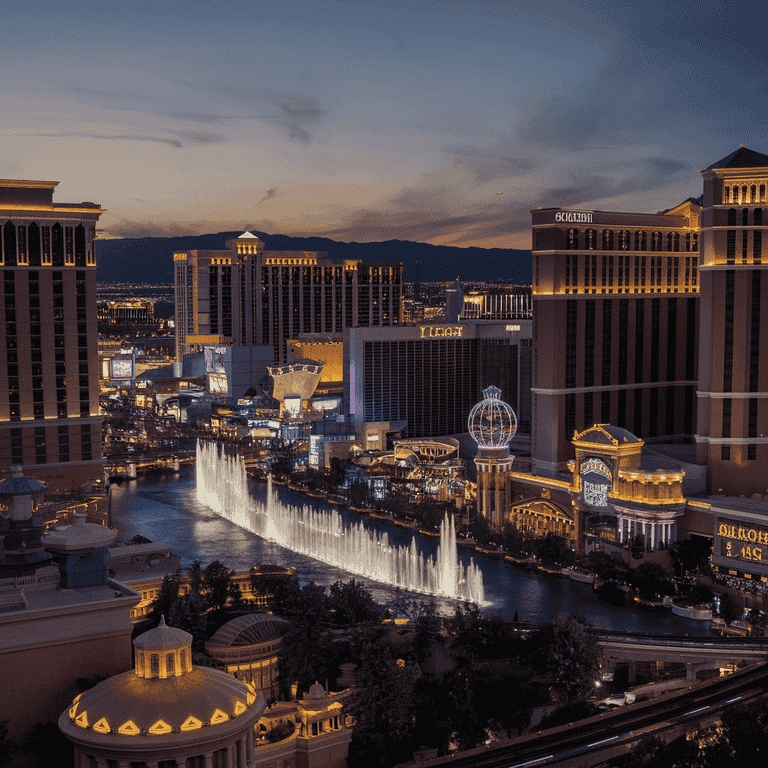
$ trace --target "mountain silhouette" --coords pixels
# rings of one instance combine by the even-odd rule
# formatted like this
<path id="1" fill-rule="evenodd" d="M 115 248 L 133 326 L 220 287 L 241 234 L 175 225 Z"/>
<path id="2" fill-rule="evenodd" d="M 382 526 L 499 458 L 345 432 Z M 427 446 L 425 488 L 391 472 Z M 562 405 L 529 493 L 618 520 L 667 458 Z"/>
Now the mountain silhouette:
<path id="1" fill-rule="evenodd" d="M 416 262 L 419 262 L 419 278 L 422 283 L 453 280 L 458 277 L 464 282 L 496 282 L 516 284 L 531 284 L 531 251 L 513 249 L 443 246 L 398 240 L 366 243 L 340 242 L 321 237 L 293 237 L 285 235 L 271 235 L 254 231 L 269 251 L 288 250 L 325 251 L 330 257 L 382 261 L 402 261 L 404 283 L 416 280 Z M 132 238 L 97 241 L 97 281 L 101 283 L 140 283 L 173 284 L 173 253 L 191 250 L 223 250 L 227 240 L 243 233 L 239 231 L 195 236 Z"/>

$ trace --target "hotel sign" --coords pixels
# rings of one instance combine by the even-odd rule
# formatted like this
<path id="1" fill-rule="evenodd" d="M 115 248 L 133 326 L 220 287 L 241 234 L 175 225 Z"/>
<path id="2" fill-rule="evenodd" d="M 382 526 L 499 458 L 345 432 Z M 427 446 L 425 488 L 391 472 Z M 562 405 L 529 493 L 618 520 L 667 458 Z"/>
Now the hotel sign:
<path id="1" fill-rule="evenodd" d="M 464 327 L 460 325 L 456 325 L 454 326 L 420 326 L 421 338 L 436 338 L 449 337 L 458 338 L 463 336 Z"/>
<path id="2" fill-rule="evenodd" d="M 565 211 L 560 211 L 555 213 L 555 222 L 572 223 L 593 223 L 593 212 Z"/>
<path id="3" fill-rule="evenodd" d="M 717 531 L 719 543 L 718 547 L 720 556 L 730 562 L 734 560 L 746 563 L 763 563 L 768 564 L 768 530 L 765 526 L 741 524 L 735 521 L 720 520 Z"/>
<path id="4" fill-rule="evenodd" d="M 590 507 L 604 508 L 608 507 L 608 497 L 612 487 L 612 475 L 609 467 L 600 459 L 591 456 L 580 464 L 580 472 L 582 483 L 582 490 L 584 501 Z"/>

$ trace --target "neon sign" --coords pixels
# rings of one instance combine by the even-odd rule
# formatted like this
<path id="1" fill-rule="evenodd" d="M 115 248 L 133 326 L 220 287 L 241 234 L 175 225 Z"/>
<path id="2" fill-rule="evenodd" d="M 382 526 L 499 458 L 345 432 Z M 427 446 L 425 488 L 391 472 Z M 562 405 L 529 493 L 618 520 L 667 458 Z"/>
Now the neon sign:
<path id="1" fill-rule="evenodd" d="M 593 219 L 592 220 L 593 215 L 592 212 L 555 212 L 555 222 L 576 223 L 592 223 Z"/>
<path id="2" fill-rule="evenodd" d="M 456 326 L 420 326 L 421 338 L 446 337 L 463 337 L 463 326 L 458 325 Z"/>

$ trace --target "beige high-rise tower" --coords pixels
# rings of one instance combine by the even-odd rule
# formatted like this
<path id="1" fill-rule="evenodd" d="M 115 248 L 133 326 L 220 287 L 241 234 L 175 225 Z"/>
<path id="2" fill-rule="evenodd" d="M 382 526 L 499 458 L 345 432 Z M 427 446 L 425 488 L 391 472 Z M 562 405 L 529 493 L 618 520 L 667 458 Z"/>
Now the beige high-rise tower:
<path id="1" fill-rule="evenodd" d="M 764 494 L 768 485 L 768 300 L 768 254 L 763 256 L 768 184 L 768 156 L 742 147 L 702 171 L 704 186 L 701 237 L 700 292 L 701 296 L 697 433 L 697 461 L 708 465 L 710 491 L 738 495 Z"/>

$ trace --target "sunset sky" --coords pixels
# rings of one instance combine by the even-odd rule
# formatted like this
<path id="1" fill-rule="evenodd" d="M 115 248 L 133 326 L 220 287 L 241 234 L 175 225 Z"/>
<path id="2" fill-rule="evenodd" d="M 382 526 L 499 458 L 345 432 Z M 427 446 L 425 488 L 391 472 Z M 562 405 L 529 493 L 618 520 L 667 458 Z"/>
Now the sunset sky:
<path id="1" fill-rule="evenodd" d="M 691 3 L 614 0 L 382 2 L 261 2 L 246 0 L 26 1 L 6 10 L 0 25 L 2 178 L 60 180 L 55 200 L 99 202 L 107 211 L 100 224 L 108 236 L 174 235 L 251 228 L 271 233 L 318 234 L 345 241 L 404 239 L 443 244 L 530 248 L 530 208 L 544 206 L 653 212 L 701 193 L 700 170 L 742 145 L 768 153 L 767 8 L 765 0 Z"/>

